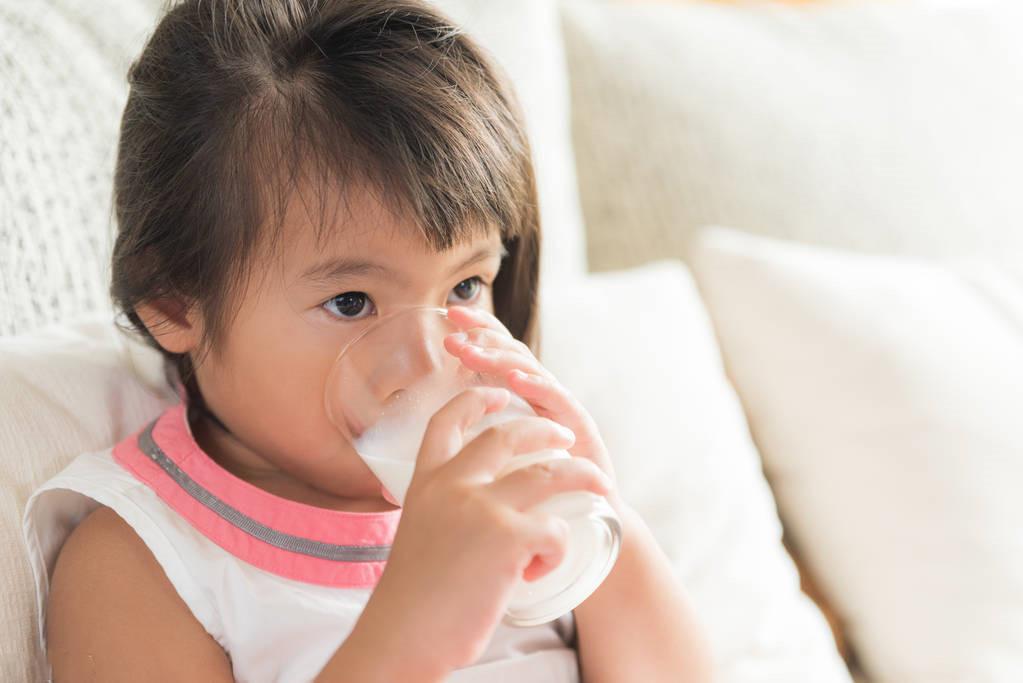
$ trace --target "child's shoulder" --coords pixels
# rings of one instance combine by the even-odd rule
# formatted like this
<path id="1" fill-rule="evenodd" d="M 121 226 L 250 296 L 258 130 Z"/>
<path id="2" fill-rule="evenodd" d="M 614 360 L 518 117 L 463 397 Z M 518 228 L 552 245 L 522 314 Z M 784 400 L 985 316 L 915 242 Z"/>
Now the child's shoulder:
<path id="1" fill-rule="evenodd" d="M 36 584 L 36 605 L 39 616 L 41 650 L 49 653 L 57 680 L 84 678 L 99 680 L 153 680 L 148 671 L 169 671 L 168 680 L 222 680 L 215 672 L 226 656 L 215 635 L 221 632 L 215 605 L 189 563 L 201 534 L 179 520 L 157 493 L 121 464 L 113 447 L 76 455 L 29 496 L 23 516 L 23 533 Z M 61 676 L 59 666 L 83 666 L 75 657 L 93 657 L 98 671 L 104 670 L 100 657 L 115 652 L 138 652 L 150 661 L 137 661 L 138 671 L 122 667 L 107 671 L 106 675 L 87 669 Z M 182 652 L 213 667 L 212 672 L 181 668 L 178 658 Z"/>
<path id="2" fill-rule="evenodd" d="M 133 587 L 147 580 L 159 579 L 155 583 L 164 582 L 167 586 L 171 585 L 143 540 L 120 514 L 106 505 L 99 505 L 82 519 L 69 535 L 60 550 L 54 572 L 53 581 L 55 585 L 62 566 L 78 573 L 88 572 L 101 583 L 118 583 L 107 579 L 115 578 L 127 587 Z M 112 574 L 98 571 L 101 569 L 117 569 Z"/>
<path id="3" fill-rule="evenodd" d="M 99 505 L 72 530 L 59 551 L 53 573 L 47 611 L 48 615 L 63 608 L 72 612 L 82 603 L 94 602 L 115 607 L 134 594 L 144 595 L 147 600 L 162 600 L 162 596 L 172 596 L 179 599 L 171 583 L 147 546 L 126 520 L 110 507 Z M 89 586 L 90 590 L 82 591 L 81 586 Z"/>
<path id="4" fill-rule="evenodd" d="M 48 650 L 55 680 L 77 678 L 87 671 L 99 680 L 152 680 L 152 672 L 159 671 L 166 680 L 233 680 L 228 657 L 188 608 L 145 543 L 116 511 L 101 504 L 75 527 L 60 550 L 51 581 L 46 620 Z"/>
<path id="5" fill-rule="evenodd" d="M 143 541 L 127 522 L 114 509 L 100 504 L 80 521 L 70 533 L 59 551 L 51 580 L 51 587 L 47 612 L 51 615 L 56 609 L 59 614 L 65 609 L 72 611 L 80 602 L 100 599 L 113 605 L 123 601 L 123 596 L 144 587 L 159 589 L 147 592 L 154 596 L 162 594 L 162 584 L 171 585 Z M 80 586 L 91 586 L 89 591 L 81 591 Z"/>

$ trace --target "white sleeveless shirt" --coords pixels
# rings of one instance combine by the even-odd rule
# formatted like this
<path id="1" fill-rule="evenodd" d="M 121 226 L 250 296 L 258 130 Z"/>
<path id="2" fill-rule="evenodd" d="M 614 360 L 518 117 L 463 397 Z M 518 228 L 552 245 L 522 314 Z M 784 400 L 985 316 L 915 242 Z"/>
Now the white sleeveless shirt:
<path id="1" fill-rule="evenodd" d="M 236 682 L 311 682 L 351 632 L 386 564 L 401 510 L 367 513 L 328 510 L 277 497 L 232 475 L 201 450 L 189 430 L 184 404 L 178 404 L 136 434 L 107 451 L 80 455 L 32 494 L 24 512 L 23 529 L 35 580 L 41 651 L 45 652 L 45 610 L 50 578 L 60 549 L 73 528 L 95 508 L 105 504 L 121 516 L 146 544 L 191 612 L 230 657 Z M 452 673 L 447 680 L 456 683 L 579 683 L 573 614 L 547 624 L 524 628 L 499 624 L 485 652 L 475 664 Z"/>

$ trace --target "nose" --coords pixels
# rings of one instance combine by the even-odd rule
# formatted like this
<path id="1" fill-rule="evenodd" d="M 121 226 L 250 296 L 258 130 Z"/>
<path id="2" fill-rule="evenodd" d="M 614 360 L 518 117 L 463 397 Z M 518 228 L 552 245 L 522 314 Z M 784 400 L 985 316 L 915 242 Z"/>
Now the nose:
<path id="1" fill-rule="evenodd" d="M 445 336 L 458 329 L 441 310 L 414 309 L 383 317 L 345 347 L 335 362 L 327 378 L 325 404 L 328 416 L 334 424 L 356 439 L 385 415 L 393 417 L 410 412 L 435 411 L 450 395 L 463 375 L 460 358 L 448 352 L 443 343 Z"/>
<path id="2" fill-rule="evenodd" d="M 404 391 L 426 378 L 442 372 L 452 364 L 460 362 L 443 347 L 443 339 L 452 326 L 444 317 L 437 315 L 411 315 L 401 323 L 402 330 L 393 330 L 396 334 L 382 342 L 381 354 L 375 386 L 377 398 L 383 406 L 399 398 Z"/>

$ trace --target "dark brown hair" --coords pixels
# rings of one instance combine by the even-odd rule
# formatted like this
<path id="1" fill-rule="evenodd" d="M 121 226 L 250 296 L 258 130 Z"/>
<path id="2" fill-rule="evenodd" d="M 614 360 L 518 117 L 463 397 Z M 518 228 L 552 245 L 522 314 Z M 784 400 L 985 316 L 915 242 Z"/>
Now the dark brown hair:
<path id="1" fill-rule="evenodd" d="M 536 186 L 522 113 L 506 75 L 484 50 L 429 2 L 417 0 L 188 0 L 170 5 L 127 76 L 130 88 L 121 123 L 114 184 L 114 206 L 118 228 L 112 261 L 112 298 L 135 330 L 159 348 L 134 309 L 138 304 L 171 298 L 199 307 L 206 331 L 205 350 L 214 344 L 230 320 L 230 303 L 246 285 L 254 253 L 278 241 L 285 207 L 300 177 L 313 177 L 320 188 L 336 182 L 341 194 L 361 183 L 374 189 L 390 212 L 409 219 L 438 252 L 473 236 L 483 226 L 498 226 L 507 254 L 493 288 L 495 313 L 516 337 L 538 352 L 537 307 L 540 231 Z M 192 372 L 195 358 L 166 353 L 196 399 Z M 319 238 L 333 223 L 322 220 Z"/>

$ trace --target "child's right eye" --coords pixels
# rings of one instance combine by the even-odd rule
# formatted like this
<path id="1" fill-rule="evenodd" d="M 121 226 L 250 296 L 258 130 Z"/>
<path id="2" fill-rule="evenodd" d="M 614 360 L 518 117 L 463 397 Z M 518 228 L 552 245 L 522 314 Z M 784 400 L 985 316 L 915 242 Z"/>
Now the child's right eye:
<path id="1" fill-rule="evenodd" d="M 322 305 L 330 314 L 338 318 L 348 320 L 355 320 L 363 317 L 361 313 L 367 310 L 371 312 L 376 309 L 366 293 L 362 292 L 345 292 L 327 300 Z"/>

